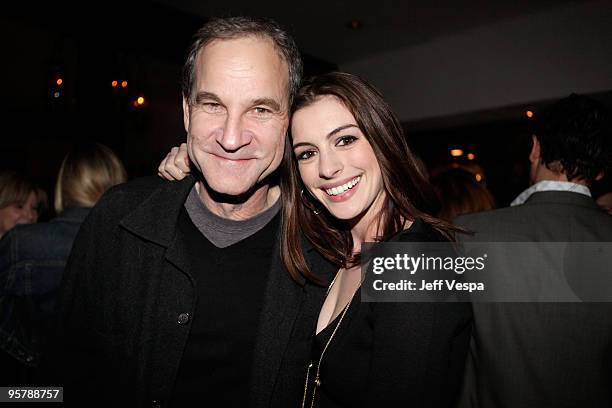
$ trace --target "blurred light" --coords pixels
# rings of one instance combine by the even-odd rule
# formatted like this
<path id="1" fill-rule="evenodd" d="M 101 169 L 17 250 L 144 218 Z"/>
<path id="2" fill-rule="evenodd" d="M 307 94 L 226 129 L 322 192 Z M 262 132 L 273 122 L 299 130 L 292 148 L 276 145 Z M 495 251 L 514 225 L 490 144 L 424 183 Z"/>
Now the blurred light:
<path id="1" fill-rule="evenodd" d="M 138 105 L 143 105 L 145 101 L 144 97 L 140 96 L 141 97 L 138 97 L 136 102 L 137 102 Z"/>
<path id="2" fill-rule="evenodd" d="M 475 176 L 476 181 L 479 182 L 483 179 L 482 178 L 481 174 L 477 173 Z"/>
<path id="3" fill-rule="evenodd" d="M 526 115 L 528 118 L 532 118 L 534 115 L 534 113 L 532 111 L 528 110 L 526 111 Z"/>
<path id="4" fill-rule="evenodd" d="M 121 82 L 121 86 L 122 88 L 126 88 L 128 84 L 129 83 L 125 80 Z"/>
<path id="5" fill-rule="evenodd" d="M 58 86 L 62 85 L 63 81 L 63 79 L 62 78 L 58 78 L 56 81 L 56 83 Z"/>
<path id="6" fill-rule="evenodd" d="M 354 19 L 348 22 L 347 27 L 353 30 L 357 30 L 362 28 L 363 26 L 363 22 L 360 20 Z"/>
<path id="7" fill-rule="evenodd" d="M 57 91 L 52 95 L 56 98 L 59 98 L 60 96 L 60 92 L 57 92 Z"/>
<path id="8" fill-rule="evenodd" d="M 467 159 L 470 160 L 474 160 L 475 156 L 473 153 L 468 153 L 467 155 Z"/>
<path id="9" fill-rule="evenodd" d="M 134 107 L 138 108 L 139 106 L 138 102 L 135 100 L 134 100 L 132 104 L 133 104 Z"/>
<path id="10" fill-rule="evenodd" d="M 463 155 L 463 150 L 459 149 L 451 149 L 450 154 L 454 157 L 459 157 Z"/>
<path id="11" fill-rule="evenodd" d="M 118 83 L 118 82 L 117 80 L 113 80 L 111 83 L 112 88 L 113 87 L 117 87 Z"/>

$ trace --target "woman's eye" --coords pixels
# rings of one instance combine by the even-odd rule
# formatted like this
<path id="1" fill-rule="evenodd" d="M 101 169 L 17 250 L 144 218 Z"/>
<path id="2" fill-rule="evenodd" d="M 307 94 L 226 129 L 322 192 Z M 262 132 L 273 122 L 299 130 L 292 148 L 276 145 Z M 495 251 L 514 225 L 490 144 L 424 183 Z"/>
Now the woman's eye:
<path id="1" fill-rule="evenodd" d="M 337 141 L 336 145 L 339 146 L 344 146 L 349 145 L 353 143 L 357 140 L 357 138 L 353 136 L 341 136 Z"/>
<path id="2" fill-rule="evenodd" d="M 309 150 L 296 154 L 296 157 L 298 161 L 307 160 L 314 156 L 316 154 L 315 152 L 311 150 Z"/>

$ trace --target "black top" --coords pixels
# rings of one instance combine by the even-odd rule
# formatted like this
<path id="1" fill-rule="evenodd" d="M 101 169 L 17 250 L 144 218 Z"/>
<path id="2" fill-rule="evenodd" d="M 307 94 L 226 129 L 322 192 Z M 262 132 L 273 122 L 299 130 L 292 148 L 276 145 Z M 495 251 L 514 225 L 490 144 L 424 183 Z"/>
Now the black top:
<path id="1" fill-rule="evenodd" d="M 268 271 L 273 254 L 275 238 L 279 225 L 278 215 L 262 229 L 244 240 L 224 248 L 218 248 L 200 233 L 184 209 L 179 216 L 178 227 L 187 237 L 188 251 L 193 253 L 197 299 L 191 330 L 179 369 L 172 406 L 187 406 L 198 400 L 206 406 L 213 394 L 215 402 L 222 402 L 224 407 L 243 407 L 249 405 L 248 398 L 254 347 Z"/>
<path id="2" fill-rule="evenodd" d="M 316 390 L 315 406 L 319 408 L 346 407 L 392 407 L 399 406 L 422 407 L 451 407 L 457 397 L 468 347 L 471 328 L 471 309 L 469 303 L 361 303 L 359 291 L 352 300 L 348 310 L 326 352 L 321 365 L 320 376 L 321 386 Z M 319 357 L 340 318 L 339 316 L 314 337 L 312 358 L 313 366 L 310 372 L 308 397 L 305 405 L 310 407 L 310 395 Z M 409 229 L 400 234 L 399 241 L 425 242 L 442 240 L 441 235 L 425 223 L 416 220 Z"/>

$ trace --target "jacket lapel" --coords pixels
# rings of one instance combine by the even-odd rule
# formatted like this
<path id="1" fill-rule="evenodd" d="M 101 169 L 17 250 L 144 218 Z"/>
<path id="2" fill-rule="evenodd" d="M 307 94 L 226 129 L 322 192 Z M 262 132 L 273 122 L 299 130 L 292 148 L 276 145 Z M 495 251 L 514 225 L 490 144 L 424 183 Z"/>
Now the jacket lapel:
<path id="1" fill-rule="evenodd" d="M 314 334 L 316 320 L 325 296 L 325 289 L 305 282 L 295 282 L 282 264 L 280 253 L 279 242 L 277 242 L 274 252 L 274 257 L 271 267 L 265 294 L 258 335 L 255 347 L 252 376 L 251 399 L 255 407 L 266 407 L 270 406 L 284 355 L 292 352 L 288 347 L 297 318 L 309 320 L 305 326 L 311 329 L 307 335 Z M 320 256 L 311 248 L 305 248 L 304 253 L 308 264 L 324 281 L 328 281 L 335 268 L 322 260 Z"/>
<path id="2" fill-rule="evenodd" d="M 194 184 L 195 180 L 191 175 L 182 180 L 177 182 L 160 181 L 160 186 L 143 202 L 125 217 L 121 220 L 120 225 L 127 230 L 136 235 L 144 239 L 165 247 L 169 246 L 175 235 L 178 217 L 186 199 Z"/>

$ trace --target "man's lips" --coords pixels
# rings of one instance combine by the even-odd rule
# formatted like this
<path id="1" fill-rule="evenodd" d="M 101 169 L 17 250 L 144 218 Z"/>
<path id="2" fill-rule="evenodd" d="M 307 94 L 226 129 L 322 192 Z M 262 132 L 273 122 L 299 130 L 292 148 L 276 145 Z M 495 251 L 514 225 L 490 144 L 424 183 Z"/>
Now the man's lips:
<path id="1" fill-rule="evenodd" d="M 247 162 L 254 159 L 253 157 L 229 157 L 222 155 L 214 153 L 209 153 L 217 159 L 224 161 L 239 163 Z"/>

